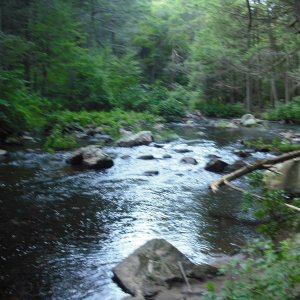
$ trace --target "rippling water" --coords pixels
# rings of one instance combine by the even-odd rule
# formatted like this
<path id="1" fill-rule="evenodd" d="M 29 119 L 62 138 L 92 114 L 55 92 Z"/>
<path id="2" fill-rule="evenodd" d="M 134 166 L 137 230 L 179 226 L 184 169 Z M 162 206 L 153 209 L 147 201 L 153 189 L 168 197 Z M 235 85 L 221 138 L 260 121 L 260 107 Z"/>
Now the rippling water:
<path id="1" fill-rule="evenodd" d="M 232 151 L 242 147 L 238 139 L 271 135 L 266 129 L 218 129 L 202 124 L 195 128 L 178 127 L 175 129 L 180 138 L 159 148 L 143 146 L 134 148 L 122 148 L 106 147 L 106 151 L 114 156 L 114 167 L 105 171 L 90 171 L 76 170 L 64 163 L 69 153 L 46 154 L 39 151 L 14 151 L 7 160 L 0 162 L 0 240 L 0 299 L 32 299 L 36 298 L 51 299 L 122 299 L 126 294 L 113 283 L 111 269 L 119 262 L 146 241 L 152 238 L 165 238 L 195 262 L 202 262 L 221 254 L 230 254 L 255 235 L 255 228 L 241 222 L 215 218 L 211 216 L 212 211 L 225 215 L 240 214 L 241 195 L 225 188 L 216 195 L 212 195 L 208 188 L 208 184 L 220 176 L 203 169 L 210 155 L 219 155 L 230 164 L 239 158 Z M 196 166 L 181 163 L 180 159 L 184 156 L 192 156 L 200 163 Z M 156 160 L 145 161 L 136 158 L 146 154 L 153 154 Z M 184 155 L 175 152 L 176 147 L 183 147 L 193 151 Z M 160 171 L 158 176 L 143 176 L 144 171 Z M 163 159 L 164 154 L 170 154 L 171 158 Z M 199 136 L 199 131 L 203 131 L 203 136 Z"/>

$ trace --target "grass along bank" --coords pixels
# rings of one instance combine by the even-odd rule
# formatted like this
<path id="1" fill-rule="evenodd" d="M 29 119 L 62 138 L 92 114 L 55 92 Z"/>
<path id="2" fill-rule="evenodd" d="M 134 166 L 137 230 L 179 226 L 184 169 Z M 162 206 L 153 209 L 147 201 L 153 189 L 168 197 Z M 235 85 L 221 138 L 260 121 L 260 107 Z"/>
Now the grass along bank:
<path id="1" fill-rule="evenodd" d="M 45 145 L 47 151 L 70 149 L 76 147 L 78 143 L 72 128 L 81 130 L 85 127 L 101 127 L 103 133 L 108 135 L 115 139 L 121 137 L 121 129 L 132 132 L 137 132 L 143 130 L 153 130 L 153 125 L 164 120 L 162 118 L 148 113 L 125 111 L 117 109 L 109 112 L 87 111 L 74 112 L 70 111 L 54 112 L 48 117 L 47 126 L 47 130 L 49 133 Z"/>

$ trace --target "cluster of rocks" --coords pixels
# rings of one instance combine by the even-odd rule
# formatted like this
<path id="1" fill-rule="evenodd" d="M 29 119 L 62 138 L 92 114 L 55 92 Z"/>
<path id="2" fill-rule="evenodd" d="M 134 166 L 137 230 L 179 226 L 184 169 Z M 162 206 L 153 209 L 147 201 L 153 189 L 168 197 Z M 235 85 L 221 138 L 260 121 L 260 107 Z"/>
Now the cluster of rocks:
<path id="1" fill-rule="evenodd" d="M 90 124 L 87 125 L 83 127 L 75 123 L 71 123 L 64 127 L 63 132 L 63 133 L 75 135 L 78 139 L 82 139 L 86 140 L 103 142 L 107 144 L 111 143 L 113 142 L 113 138 L 109 135 L 105 134 L 104 129 L 103 127 Z"/>
<path id="2" fill-rule="evenodd" d="M 82 147 L 75 151 L 71 154 L 70 158 L 67 159 L 67 163 L 78 166 L 79 165 L 89 168 L 96 169 L 106 169 L 111 167 L 114 165 L 113 160 L 108 154 L 104 153 L 99 146 L 93 145 L 89 145 L 91 146 Z M 123 147 L 130 147 L 144 145 L 149 145 L 153 140 L 153 134 L 149 131 L 142 131 L 136 134 L 129 135 L 117 141 L 117 145 Z M 140 159 L 154 159 L 153 155 L 141 156 Z M 93 128 L 93 133 L 96 130 Z M 150 173 L 154 176 L 155 174 Z"/>
<path id="3" fill-rule="evenodd" d="M 94 145 L 90 145 L 90 146 L 80 148 L 72 153 L 72 155 L 67 159 L 67 163 L 69 163 L 72 165 L 81 165 L 88 168 L 97 169 L 106 169 L 112 167 L 114 163 L 113 162 L 112 158 L 107 154 L 102 151 L 99 147 Z"/>
<path id="4" fill-rule="evenodd" d="M 29 133 L 25 132 L 24 133 L 17 135 L 9 136 L 4 140 L 4 144 L 9 145 L 21 146 L 27 143 L 32 143 L 36 142 L 34 138 L 29 135 Z"/>
<path id="5" fill-rule="evenodd" d="M 102 151 L 100 147 L 94 145 L 92 146 L 82 147 L 72 153 L 67 162 L 72 165 L 80 165 L 88 168 L 99 169 L 105 169 L 113 166 L 113 161 L 110 156 Z M 140 133 L 128 135 L 117 141 L 117 145 L 121 147 L 131 147 L 145 145 L 150 145 L 153 141 L 153 134 L 149 131 L 141 131 Z M 205 170 L 217 173 L 231 172 L 246 165 L 242 160 L 238 160 L 234 163 L 230 165 L 217 156 L 213 156 L 210 161 L 205 165 Z M 181 158 L 180 162 L 184 164 L 197 165 L 198 162 L 193 156 L 186 155 Z M 172 149 L 175 153 L 185 154 L 193 151 L 184 146 L 178 145 Z M 151 154 L 147 154 L 137 157 L 137 159 L 144 160 L 152 160 L 157 159 Z M 155 170 L 145 171 L 143 175 L 150 176 L 158 175 L 159 171 Z M 237 150 L 236 154 L 242 157 L 250 155 L 247 151 Z M 172 158 L 171 154 L 166 154 L 161 158 L 165 159 Z M 154 147 L 162 148 L 164 145 L 157 144 L 153 144 Z M 124 159 L 130 159 L 129 155 L 122 157 Z"/>
<path id="6" fill-rule="evenodd" d="M 296 144 L 300 144 L 300 133 L 289 131 L 285 132 L 280 133 L 280 135 L 284 138 L 288 140 L 292 143 Z"/>

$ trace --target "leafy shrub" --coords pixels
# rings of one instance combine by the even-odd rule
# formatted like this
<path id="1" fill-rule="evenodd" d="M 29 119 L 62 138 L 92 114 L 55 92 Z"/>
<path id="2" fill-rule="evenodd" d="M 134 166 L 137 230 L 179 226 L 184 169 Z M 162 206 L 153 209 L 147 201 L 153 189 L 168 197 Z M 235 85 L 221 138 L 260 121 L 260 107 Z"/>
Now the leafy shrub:
<path id="1" fill-rule="evenodd" d="M 204 297 L 205 300 L 222 299 L 238 300 L 242 299 L 247 300 L 283 300 L 296 299 L 299 294 L 299 290 L 297 293 L 297 287 L 300 283 L 300 240 L 299 237 L 293 240 L 286 240 L 281 242 L 279 246 L 275 247 L 271 241 L 257 242 L 248 248 L 247 253 L 248 259 L 241 261 L 232 261 L 230 265 L 223 269 L 222 272 L 227 274 L 231 280 L 226 280 L 222 289 L 220 295 L 216 295 L 210 283 L 209 290 Z"/>
<path id="2" fill-rule="evenodd" d="M 23 129 L 33 129 L 42 127 L 46 122 L 46 116 L 53 110 L 58 108 L 48 100 L 28 91 L 24 85 L 24 81 L 19 78 L 18 74 L 10 72 L 0 71 L 0 125 L 2 133 L 9 133 Z"/>
<path id="3" fill-rule="evenodd" d="M 283 120 L 289 122 L 291 121 L 299 124 L 300 122 L 300 96 L 298 96 L 293 98 L 291 102 L 287 104 L 282 104 L 280 105 L 276 108 L 268 112 L 265 116 L 267 119 L 276 121 Z"/>
<path id="4" fill-rule="evenodd" d="M 193 97 L 195 92 L 193 92 L 189 90 L 185 87 L 181 85 L 177 85 L 176 87 L 168 92 L 168 98 L 174 99 L 181 102 L 186 108 L 188 106 L 190 101 Z"/>
<path id="5" fill-rule="evenodd" d="M 157 107 L 157 111 L 159 115 L 163 116 L 167 121 L 175 121 L 179 119 L 185 115 L 185 112 L 184 105 L 179 101 L 171 98 L 171 99 L 166 100 L 159 103 Z"/>
<path id="6" fill-rule="evenodd" d="M 64 134 L 63 135 L 61 126 L 57 125 L 56 125 L 47 139 L 44 146 L 47 151 L 51 152 L 55 150 L 65 150 L 73 148 L 77 145 L 76 139 L 73 136 Z"/>
<path id="7" fill-rule="evenodd" d="M 118 109 L 112 111 L 106 112 L 86 111 L 74 112 L 68 111 L 56 112 L 51 115 L 48 120 L 48 125 L 58 124 L 62 128 L 66 127 L 69 124 L 77 124 L 81 126 L 85 126 L 89 124 L 96 126 L 102 126 L 107 134 L 117 137 L 120 135 L 119 131 L 122 127 L 128 130 L 138 131 L 144 129 L 151 128 L 152 124 L 160 120 L 157 117 L 148 113 L 132 112 L 126 112 L 122 110 Z"/>
<path id="8" fill-rule="evenodd" d="M 205 116 L 212 117 L 222 117 L 226 118 L 233 117 L 239 117 L 244 114 L 246 113 L 246 111 L 242 106 L 240 103 L 226 103 L 214 100 L 210 101 L 202 101 L 194 104 L 196 109 L 199 109 Z"/>
<path id="9" fill-rule="evenodd" d="M 153 129 L 153 124 L 161 120 L 157 117 L 148 113 L 131 112 L 127 112 L 120 110 L 115 110 L 108 112 L 83 111 L 77 112 L 65 111 L 52 113 L 48 119 L 48 126 L 52 127 L 50 134 L 46 140 L 45 147 L 48 151 L 69 149 L 74 147 L 77 143 L 75 137 L 68 134 L 64 134 L 64 129 L 69 125 L 75 125 L 81 126 L 92 125 L 96 127 L 101 126 L 106 133 L 116 138 L 120 136 L 120 129 L 123 128 L 135 132 L 146 129 Z"/>

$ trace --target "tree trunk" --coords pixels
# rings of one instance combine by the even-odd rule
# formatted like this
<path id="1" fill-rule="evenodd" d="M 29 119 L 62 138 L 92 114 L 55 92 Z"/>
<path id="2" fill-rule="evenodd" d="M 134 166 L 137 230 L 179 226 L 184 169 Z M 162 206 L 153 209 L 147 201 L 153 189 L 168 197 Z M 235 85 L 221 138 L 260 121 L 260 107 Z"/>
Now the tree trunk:
<path id="1" fill-rule="evenodd" d="M 300 0 L 294 0 L 294 4 L 295 14 L 298 21 L 299 23 L 300 21 Z"/>
<path id="2" fill-rule="evenodd" d="M 252 104 L 252 93 L 251 82 L 250 75 L 248 72 L 246 75 L 246 91 L 245 106 L 247 111 L 250 112 L 251 112 Z"/>
<path id="3" fill-rule="evenodd" d="M 286 71 L 285 76 L 285 102 L 286 104 L 289 103 L 290 99 L 290 89 L 289 87 L 290 85 L 288 73 Z"/>
<path id="4" fill-rule="evenodd" d="M 246 75 L 246 83 L 245 81 L 246 87 L 246 91 L 245 106 L 247 111 L 251 112 L 252 102 L 252 87 L 250 75 L 251 66 L 251 62 L 249 61 L 247 62 L 248 68 Z M 250 48 L 251 44 L 251 39 L 252 21 L 252 14 L 250 2 L 249 0 L 246 0 L 246 3 L 248 11 L 248 24 L 247 39 L 247 43 L 246 48 L 247 46 L 247 52 Z"/>
<path id="5" fill-rule="evenodd" d="M 29 53 L 25 53 L 24 57 L 23 58 L 23 76 L 25 83 L 25 85 L 29 87 L 31 83 L 30 84 L 31 78 L 31 65 Z M 27 41 L 30 41 L 31 39 L 30 33 L 29 30 L 29 24 L 31 17 L 31 10 L 30 6 L 31 4 L 31 0 L 26 0 L 25 2 L 25 6 L 27 10 L 27 14 L 24 26 L 24 36 Z"/>
<path id="6" fill-rule="evenodd" d="M 273 107 L 276 107 L 276 103 L 277 105 L 279 98 L 278 100 L 278 95 L 276 86 L 276 82 L 273 76 L 273 74 L 270 82 L 271 90 L 271 95 L 272 103 Z"/>
<path id="7" fill-rule="evenodd" d="M 42 69 L 42 77 L 41 92 L 43 96 L 45 96 L 47 91 L 47 76 L 48 78 L 47 68 L 45 64 L 43 64 Z"/>

